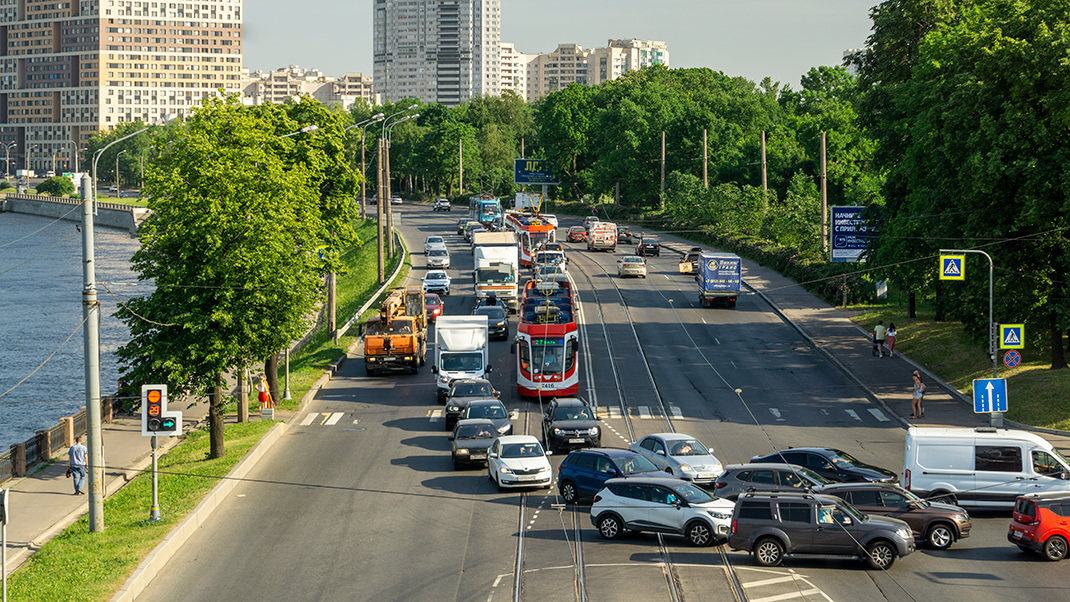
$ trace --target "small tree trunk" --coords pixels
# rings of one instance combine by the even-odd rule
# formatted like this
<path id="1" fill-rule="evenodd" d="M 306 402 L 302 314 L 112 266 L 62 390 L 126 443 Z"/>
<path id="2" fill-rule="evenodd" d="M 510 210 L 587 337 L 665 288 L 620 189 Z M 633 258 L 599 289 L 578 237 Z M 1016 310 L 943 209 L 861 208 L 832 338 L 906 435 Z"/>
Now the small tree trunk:
<path id="1" fill-rule="evenodd" d="M 225 454 L 224 441 L 224 424 L 222 408 L 224 401 L 224 392 L 223 379 L 221 375 L 216 375 L 209 398 L 210 459 L 222 458 Z"/>
<path id="2" fill-rule="evenodd" d="M 942 281 L 937 280 L 935 288 L 935 315 L 934 320 L 937 322 L 941 322 L 946 321 L 946 313 L 944 307 L 943 288 Z"/>
<path id="3" fill-rule="evenodd" d="M 907 317 L 910 318 L 916 318 L 916 294 L 914 291 L 910 291 L 908 294 Z"/>
<path id="4" fill-rule="evenodd" d="M 268 386 L 272 399 L 277 404 L 281 401 L 278 375 L 279 355 L 277 352 L 269 356 L 265 363 L 265 369 Z"/>
<path id="5" fill-rule="evenodd" d="M 1065 278 L 1065 272 L 1056 259 L 1055 268 L 1052 280 L 1052 288 L 1049 300 L 1051 308 L 1049 315 L 1050 325 L 1051 369 L 1067 369 L 1067 364 L 1062 343 L 1062 329 L 1060 324 L 1058 308 L 1064 303 L 1064 296 L 1065 286 L 1063 282 Z"/>

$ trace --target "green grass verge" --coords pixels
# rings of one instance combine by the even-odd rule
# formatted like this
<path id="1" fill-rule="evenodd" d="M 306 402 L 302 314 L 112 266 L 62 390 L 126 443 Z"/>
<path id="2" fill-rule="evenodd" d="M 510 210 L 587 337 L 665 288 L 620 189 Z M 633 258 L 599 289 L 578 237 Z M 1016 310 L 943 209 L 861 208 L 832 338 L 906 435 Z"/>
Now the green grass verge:
<path id="1" fill-rule="evenodd" d="M 357 311 L 378 288 L 377 251 L 374 222 L 368 220 L 357 230 L 364 245 L 346 251 L 342 258 L 348 270 L 339 276 L 336 287 L 339 327 Z M 359 329 L 353 328 L 336 342 L 331 339 L 325 326 L 320 326 L 310 340 L 290 358 L 290 380 L 291 400 L 282 400 L 276 403 L 278 409 L 292 411 L 298 409 L 301 398 L 323 374 L 358 338 Z M 405 281 L 412 263 L 406 251 L 402 249 L 393 259 L 388 259 L 384 271 L 388 278 L 400 261 L 404 261 L 403 267 L 391 285 L 396 286 Z M 258 410 L 256 399 L 250 401 L 251 410 Z M 283 380 L 284 367 L 280 365 L 280 384 Z M 374 305 L 369 314 L 377 313 L 377 309 Z"/>
<path id="2" fill-rule="evenodd" d="M 113 595 L 148 554 L 202 499 L 246 454 L 275 423 L 268 421 L 227 425 L 225 433 L 226 453 L 224 458 L 208 460 L 209 438 L 206 430 L 192 432 L 178 445 L 159 460 L 160 475 L 159 498 L 162 520 L 155 523 L 148 522 L 151 499 L 151 474 L 143 472 L 104 502 L 105 531 L 89 533 L 87 516 L 83 517 L 41 548 L 19 569 L 9 576 L 8 590 L 11 600 L 107 600 Z"/>

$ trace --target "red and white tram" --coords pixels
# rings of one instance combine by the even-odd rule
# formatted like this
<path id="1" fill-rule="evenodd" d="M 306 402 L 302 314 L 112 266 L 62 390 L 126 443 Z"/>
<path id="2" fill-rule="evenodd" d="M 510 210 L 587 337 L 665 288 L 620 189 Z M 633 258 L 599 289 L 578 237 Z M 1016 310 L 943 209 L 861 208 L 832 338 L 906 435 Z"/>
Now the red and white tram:
<path id="1" fill-rule="evenodd" d="M 556 242 L 556 230 L 554 226 L 535 213 L 510 211 L 506 214 L 505 221 L 506 227 L 517 233 L 520 251 L 519 258 L 521 267 L 528 267 L 532 265 L 537 246 L 544 242 Z"/>
<path id="2" fill-rule="evenodd" d="M 520 306 L 516 342 L 518 393 L 524 396 L 540 396 L 549 397 L 575 395 L 579 391 L 578 364 L 579 334 L 575 314 L 575 301 L 570 283 L 565 277 L 555 280 L 538 282 L 532 279 L 525 285 Z"/>

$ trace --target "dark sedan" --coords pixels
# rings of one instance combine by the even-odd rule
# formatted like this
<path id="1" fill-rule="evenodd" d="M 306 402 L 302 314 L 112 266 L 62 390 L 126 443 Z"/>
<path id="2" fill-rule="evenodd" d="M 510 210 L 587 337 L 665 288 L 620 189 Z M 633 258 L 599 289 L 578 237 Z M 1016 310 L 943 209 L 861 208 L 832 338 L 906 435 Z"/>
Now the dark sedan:
<path id="1" fill-rule="evenodd" d="M 494 426 L 498 436 L 512 435 L 513 429 L 511 419 L 514 415 L 507 411 L 503 403 L 499 400 L 474 400 L 468 404 L 461 416 L 461 421 L 473 419 L 483 419 L 490 420 Z"/>
<path id="2" fill-rule="evenodd" d="M 847 453 L 838 449 L 819 447 L 804 447 L 800 448 L 792 448 L 771 454 L 753 457 L 750 462 L 782 462 L 804 467 L 830 480 L 840 482 L 877 482 L 896 483 L 898 479 L 896 473 L 883 468 L 863 463 Z"/>
<path id="3" fill-rule="evenodd" d="M 642 237 L 637 244 L 635 254 L 641 256 L 660 256 L 660 243 L 655 239 L 648 237 Z"/>
<path id="4" fill-rule="evenodd" d="M 742 494 L 748 492 L 805 492 L 820 486 L 831 484 L 830 481 L 802 467 L 781 463 L 752 463 L 727 466 L 724 473 L 713 483 L 713 493 L 717 496 L 734 500 Z"/>
<path id="5" fill-rule="evenodd" d="M 487 451 L 498 435 L 497 430 L 492 421 L 487 419 L 468 419 L 458 421 L 450 437 L 452 462 L 455 469 L 468 465 L 485 463 L 487 458 Z"/>
<path id="6" fill-rule="evenodd" d="M 479 305 L 473 311 L 473 315 L 486 315 L 488 320 L 488 333 L 490 337 L 497 337 L 503 340 L 508 339 L 509 335 L 508 318 L 508 314 L 506 308 L 502 305 Z"/>
<path id="7" fill-rule="evenodd" d="M 546 450 L 582 447 L 597 447 L 601 445 L 600 430 L 597 424 L 593 409 L 581 398 L 561 398 L 551 400 L 546 411 L 543 422 L 543 439 Z"/>

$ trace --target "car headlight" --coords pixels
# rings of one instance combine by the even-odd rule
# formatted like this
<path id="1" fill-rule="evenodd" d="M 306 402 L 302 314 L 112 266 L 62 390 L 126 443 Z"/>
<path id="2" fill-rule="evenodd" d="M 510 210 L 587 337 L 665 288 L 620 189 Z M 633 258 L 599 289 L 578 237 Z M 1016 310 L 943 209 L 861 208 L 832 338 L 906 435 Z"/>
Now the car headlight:
<path id="1" fill-rule="evenodd" d="M 455 451 L 459 455 L 466 455 L 470 453 L 468 449 L 460 448 Z"/>
<path id="2" fill-rule="evenodd" d="M 682 464 L 678 466 L 681 471 L 690 473 L 691 472 L 695 472 L 694 468 L 689 465 L 685 464 Z"/>
<path id="3" fill-rule="evenodd" d="M 510 424 L 505 424 L 497 429 L 499 433 L 504 433 L 508 432 L 512 429 L 512 425 Z"/>
<path id="4" fill-rule="evenodd" d="M 562 434 L 561 433 L 561 429 L 556 427 L 552 429 L 553 434 L 558 435 Z"/>
<path id="5" fill-rule="evenodd" d="M 513 474 L 513 471 L 509 468 L 508 467 L 503 465 L 499 468 L 499 472 L 503 474 Z"/>
<path id="6" fill-rule="evenodd" d="M 724 520 L 728 520 L 732 518 L 732 513 L 721 512 L 715 511 L 706 511 L 710 516 L 716 519 Z"/>
<path id="7" fill-rule="evenodd" d="M 912 539 L 912 531 L 908 528 L 901 528 L 896 530 L 896 534 L 905 539 Z"/>
<path id="8" fill-rule="evenodd" d="M 446 375 L 440 374 L 438 377 L 438 382 L 442 384 L 448 384 L 450 378 Z"/>
<path id="9" fill-rule="evenodd" d="M 589 433 L 592 435 L 598 435 L 599 433 L 599 427 L 595 426 L 589 429 Z"/>
<path id="10" fill-rule="evenodd" d="M 452 412 L 457 412 L 461 409 L 457 406 L 456 406 L 451 405 L 446 407 L 447 411 Z"/>
<path id="11" fill-rule="evenodd" d="M 968 515 L 964 514 L 955 514 L 951 517 L 955 520 L 961 522 L 969 522 L 969 518 Z"/>

